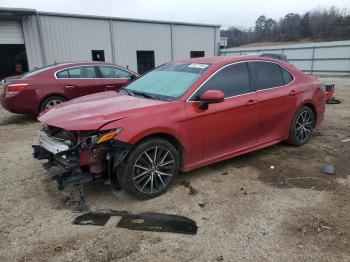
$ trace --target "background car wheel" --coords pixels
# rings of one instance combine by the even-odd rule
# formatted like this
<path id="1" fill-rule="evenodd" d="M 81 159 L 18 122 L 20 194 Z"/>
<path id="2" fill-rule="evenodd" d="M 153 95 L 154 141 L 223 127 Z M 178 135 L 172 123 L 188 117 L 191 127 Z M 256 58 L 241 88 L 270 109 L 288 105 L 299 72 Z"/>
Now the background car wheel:
<path id="1" fill-rule="evenodd" d="M 306 144 L 308 141 L 312 133 L 316 123 L 316 118 L 314 113 L 310 107 L 305 106 L 300 109 L 299 109 L 294 118 L 293 121 L 288 140 L 286 141 L 291 145 L 296 146 L 300 146 Z"/>
<path id="2" fill-rule="evenodd" d="M 46 98 L 42 103 L 40 108 L 40 112 L 41 112 L 60 103 L 65 102 L 66 100 L 65 98 L 58 96 L 53 96 Z"/>
<path id="3" fill-rule="evenodd" d="M 173 145 L 167 141 L 162 139 L 155 138 L 146 140 L 137 145 L 130 153 L 125 162 L 125 163 L 120 166 L 117 171 L 118 180 L 122 188 L 135 197 L 142 199 L 147 199 L 155 197 L 166 191 L 174 180 L 178 173 L 179 167 L 179 153 Z"/>

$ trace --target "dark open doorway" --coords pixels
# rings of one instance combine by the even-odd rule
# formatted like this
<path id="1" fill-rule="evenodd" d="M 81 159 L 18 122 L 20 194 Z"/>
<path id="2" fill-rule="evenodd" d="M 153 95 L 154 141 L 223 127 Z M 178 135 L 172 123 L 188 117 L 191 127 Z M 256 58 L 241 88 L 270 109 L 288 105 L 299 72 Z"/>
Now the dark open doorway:
<path id="1" fill-rule="evenodd" d="M 2 79 L 8 76 L 18 75 L 28 71 L 28 66 L 26 54 L 25 49 L 25 45 L 21 44 L 0 44 L 0 79 Z"/>
<path id="2" fill-rule="evenodd" d="M 155 68 L 155 62 L 154 51 L 137 51 L 137 66 L 138 72 L 139 74 L 143 74 Z"/>

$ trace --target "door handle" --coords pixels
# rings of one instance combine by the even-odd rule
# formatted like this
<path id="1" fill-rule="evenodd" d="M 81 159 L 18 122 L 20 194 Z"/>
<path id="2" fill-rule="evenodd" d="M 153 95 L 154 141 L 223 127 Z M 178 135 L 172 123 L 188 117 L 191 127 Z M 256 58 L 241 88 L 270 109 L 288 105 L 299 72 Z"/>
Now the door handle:
<path id="1" fill-rule="evenodd" d="M 113 85 L 107 85 L 106 88 L 115 88 L 115 86 Z"/>
<path id="2" fill-rule="evenodd" d="M 246 102 L 245 106 L 249 106 L 259 103 L 259 101 L 257 100 L 248 100 L 250 101 Z"/>
<path id="3" fill-rule="evenodd" d="M 71 85 L 65 85 L 66 90 L 67 89 L 76 87 L 77 86 Z"/>

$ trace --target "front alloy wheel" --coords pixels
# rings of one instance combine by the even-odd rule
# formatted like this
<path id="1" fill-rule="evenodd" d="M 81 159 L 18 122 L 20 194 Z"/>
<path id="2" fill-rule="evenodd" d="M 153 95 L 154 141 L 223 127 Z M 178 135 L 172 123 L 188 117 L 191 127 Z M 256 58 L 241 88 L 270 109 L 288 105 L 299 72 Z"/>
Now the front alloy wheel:
<path id="1" fill-rule="evenodd" d="M 147 149 L 139 156 L 134 165 L 133 170 L 133 180 L 136 187 L 139 191 L 146 194 L 150 194 L 157 193 L 164 189 L 171 181 L 174 175 L 175 167 L 175 161 L 173 156 L 171 152 L 167 149 L 160 146 L 156 146 L 149 149 Z"/>
<path id="2" fill-rule="evenodd" d="M 179 165 L 179 158 L 177 150 L 172 144 L 167 141 L 162 139 L 155 138 L 144 141 L 135 147 L 127 158 L 125 163 L 119 168 L 117 173 L 119 182 L 123 188 L 134 196 L 145 199 L 155 197 L 166 191 L 178 173 Z"/>

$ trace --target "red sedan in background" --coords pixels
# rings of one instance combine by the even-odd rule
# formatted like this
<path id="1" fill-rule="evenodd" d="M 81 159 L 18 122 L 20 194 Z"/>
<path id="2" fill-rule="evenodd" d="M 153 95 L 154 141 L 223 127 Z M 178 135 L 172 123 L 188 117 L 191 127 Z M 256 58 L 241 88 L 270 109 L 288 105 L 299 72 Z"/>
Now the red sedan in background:
<path id="1" fill-rule="evenodd" d="M 46 109 L 62 102 L 86 95 L 111 90 L 118 90 L 129 82 L 138 77 L 136 73 L 122 67 L 112 64 L 101 62 L 82 62 L 78 63 L 65 63 L 52 65 L 29 72 L 19 76 L 5 78 L 1 83 L 0 98 L 1 104 L 4 108 L 13 113 L 30 114 L 36 115 Z"/>
<path id="2" fill-rule="evenodd" d="M 39 137 L 39 145 L 34 145 L 34 158 L 49 160 L 45 167 L 54 165 L 63 167 L 64 172 L 59 181 L 75 179 L 99 179 L 104 176 L 107 181 L 118 180 L 122 188 L 138 198 L 151 198 L 159 195 L 167 190 L 180 170 L 187 171 L 253 151 L 284 141 L 297 147 L 307 143 L 315 127 L 323 121 L 325 108 L 325 87 L 317 80 L 303 73 L 288 63 L 274 59 L 255 57 L 208 57 L 182 60 L 167 63 L 153 70 L 134 81 L 118 92 L 106 92 L 87 96 L 53 107 L 38 118 L 44 125 Z"/>

